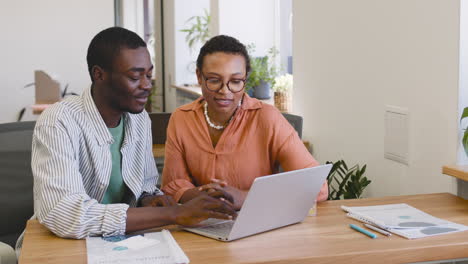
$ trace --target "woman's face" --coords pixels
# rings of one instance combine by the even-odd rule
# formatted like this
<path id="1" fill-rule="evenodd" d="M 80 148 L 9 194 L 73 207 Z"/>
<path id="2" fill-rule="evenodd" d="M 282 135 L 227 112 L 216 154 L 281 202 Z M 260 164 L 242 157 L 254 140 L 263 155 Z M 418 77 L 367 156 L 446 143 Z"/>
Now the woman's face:
<path id="1" fill-rule="evenodd" d="M 202 87 L 202 93 L 208 105 L 209 111 L 221 115 L 232 115 L 243 95 L 246 76 L 246 65 L 245 58 L 239 54 L 232 54 L 221 52 L 215 52 L 204 57 L 202 69 L 197 69 L 197 76 L 199 85 Z M 228 89 L 227 85 L 228 81 L 231 90 Z M 216 91 L 215 87 L 222 87 Z M 234 93 L 230 90 L 239 91 Z"/>

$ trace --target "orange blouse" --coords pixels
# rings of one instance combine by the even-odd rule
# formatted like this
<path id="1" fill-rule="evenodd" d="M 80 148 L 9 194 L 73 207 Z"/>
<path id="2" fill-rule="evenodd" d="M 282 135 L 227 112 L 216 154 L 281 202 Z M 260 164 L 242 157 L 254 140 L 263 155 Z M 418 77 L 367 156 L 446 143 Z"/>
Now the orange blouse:
<path id="1" fill-rule="evenodd" d="M 213 147 L 203 109 L 205 101 L 202 97 L 189 104 L 179 107 L 171 116 L 167 131 L 167 139 L 165 149 L 165 159 L 163 173 L 162 190 L 178 201 L 186 190 L 198 186 L 210 183 L 210 179 L 215 178 L 226 181 L 229 185 L 242 190 L 249 190 L 255 178 L 276 173 L 279 164 L 287 171 L 316 166 L 319 164 L 307 150 L 295 130 L 276 108 L 244 94 L 243 103 L 223 132 L 216 146 Z M 318 201 L 326 200 L 328 196 L 328 186 L 325 182 L 317 198 Z"/>

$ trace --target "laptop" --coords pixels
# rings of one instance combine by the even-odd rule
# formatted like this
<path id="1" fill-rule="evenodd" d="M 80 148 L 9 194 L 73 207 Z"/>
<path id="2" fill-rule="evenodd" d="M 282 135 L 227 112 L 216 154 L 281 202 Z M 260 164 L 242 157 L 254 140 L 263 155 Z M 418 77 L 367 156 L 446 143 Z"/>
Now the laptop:
<path id="1" fill-rule="evenodd" d="M 328 164 L 320 166 L 292 171 L 266 176 L 256 178 L 247 196 L 241 209 L 238 213 L 236 220 L 208 219 L 204 221 L 197 227 L 185 227 L 184 230 L 222 241 L 231 241 L 256 234 L 303 221 L 314 204 L 315 200 L 331 169 L 332 165 Z"/>

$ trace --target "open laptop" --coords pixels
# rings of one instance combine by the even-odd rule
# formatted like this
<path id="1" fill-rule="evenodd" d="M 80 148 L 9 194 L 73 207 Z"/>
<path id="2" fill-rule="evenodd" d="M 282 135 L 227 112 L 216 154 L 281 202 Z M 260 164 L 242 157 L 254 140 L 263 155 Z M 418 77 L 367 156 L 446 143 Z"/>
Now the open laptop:
<path id="1" fill-rule="evenodd" d="M 229 220 L 209 219 L 204 221 L 200 227 L 183 228 L 186 230 L 198 234 L 222 241 L 230 241 L 303 221 L 314 204 L 314 202 L 331 169 L 332 165 L 329 164 L 320 166 L 287 172 L 266 176 L 256 178 L 235 221 Z"/>

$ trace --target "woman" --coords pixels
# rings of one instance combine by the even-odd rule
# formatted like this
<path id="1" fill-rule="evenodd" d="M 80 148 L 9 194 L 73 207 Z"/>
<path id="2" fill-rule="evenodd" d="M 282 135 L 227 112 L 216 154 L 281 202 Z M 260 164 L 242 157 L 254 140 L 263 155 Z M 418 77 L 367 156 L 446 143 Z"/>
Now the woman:
<path id="1" fill-rule="evenodd" d="M 211 38 L 201 49 L 197 61 L 197 78 L 202 90 L 203 96 L 191 103 L 178 108 L 172 115 L 168 126 L 162 188 L 165 193 L 173 196 L 175 200 L 184 203 L 205 192 L 220 191 L 233 202 L 236 209 L 240 209 L 255 178 L 276 173 L 279 164 L 287 171 L 316 166 L 317 162 L 307 150 L 294 129 L 275 107 L 252 98 L 244 93 L 245 84 L 250 68 L 250 61 L 245 46 L 236 39 L 228 36 L 221 35 Z M 325 182 L 317 199 L 318 201 L 327 200 L 328 188 Z"/>

